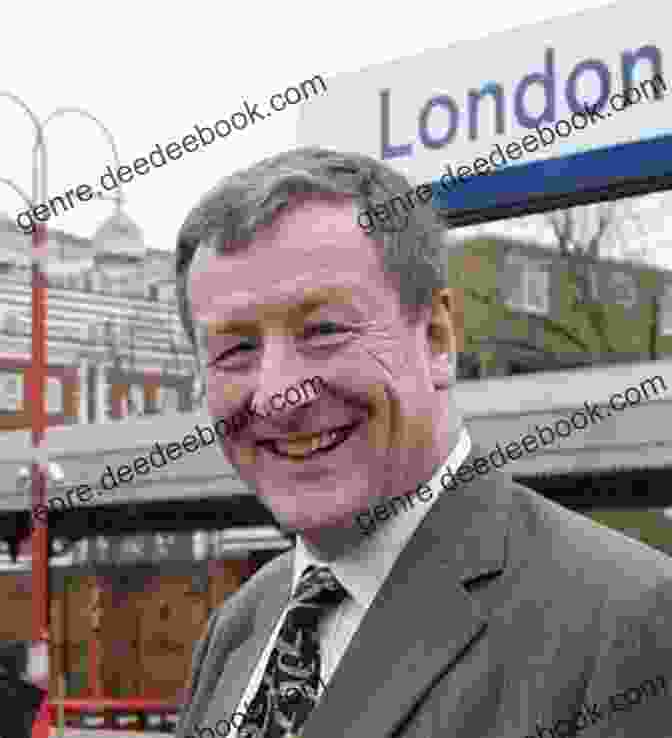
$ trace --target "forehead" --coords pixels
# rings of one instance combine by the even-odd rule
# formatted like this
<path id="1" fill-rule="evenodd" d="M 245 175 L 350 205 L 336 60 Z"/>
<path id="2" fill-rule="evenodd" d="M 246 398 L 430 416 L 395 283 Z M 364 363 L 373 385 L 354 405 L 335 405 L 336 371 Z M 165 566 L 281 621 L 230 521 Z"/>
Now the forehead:
<path id="1" fill-rule="evenodd" d="M 307 297 L 318 299 L 322 293 L 331 300 L 369 304 L 399 298 L 382 269 L 379 245 L 356 225 L 357 211 L 353 200 L 342 198 L 310 198 L 292 206 L 277 216 L 269 225 L 258 228 L 252 242 L 218 255 L 212 249 L 202 248 L 197 251 L 189 273 L 189 291 L 193 315 L 198 320 L 208 321 L 224 317 L 245 320 L 250 310 L 265 307 L 273 309 L 280 305 L 296 305 Z"/>

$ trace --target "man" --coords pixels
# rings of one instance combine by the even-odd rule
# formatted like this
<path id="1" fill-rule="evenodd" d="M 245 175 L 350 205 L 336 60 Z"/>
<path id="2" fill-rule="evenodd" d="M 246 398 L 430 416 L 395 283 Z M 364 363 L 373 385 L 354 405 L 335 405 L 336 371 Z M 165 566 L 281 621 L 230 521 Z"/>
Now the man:
<path id="1" fill-rule="evenodd" d="M 553 503 L 495 471 L 453 491 L 440 483 L 478 455 L 454 403 L 455 365 L 461 343 L 458 295 L 445 284 L 438 230 L 429 207 L 414 209 L 407 227 L 365 234 L 356 222 L 358 212 L 409 188 L 407 180 L 371 158 L 307 147 L 271 158 L 224 180 L 189 215 L 178 236 L 177 283 L 180 314 L 203 368 L 209 410 L 214 422 L 260 406 L 307 377 L 321 376 L 322 391 L 218 439 L 225 456 L 285 530 L 297 532 L 296 548 L 267 564 L 214 613 L 194 653 L 192 678 L 177 736 L 231 736 L 266 738 L 300 734 L 309 738 L 404 736 L 410 738 L 516 738 L 576 735 L 669 738 L 672 709 L 667 683 L 672 677 L 672 567 L 669 558 Z M 365 535 L 354 521 L 366 511 L 374 513 L 377 527 Z"/>
<path id="2" fill-rule="evenodd" d="M 48 675 L 46 665 L 46 644 L 35 644 L 28 648 L 26 642 L 14 641 L 0 644 L 0 738 L 30 738 L 34 721 L 40 707 L 46 698 L 48 682 Z"/>

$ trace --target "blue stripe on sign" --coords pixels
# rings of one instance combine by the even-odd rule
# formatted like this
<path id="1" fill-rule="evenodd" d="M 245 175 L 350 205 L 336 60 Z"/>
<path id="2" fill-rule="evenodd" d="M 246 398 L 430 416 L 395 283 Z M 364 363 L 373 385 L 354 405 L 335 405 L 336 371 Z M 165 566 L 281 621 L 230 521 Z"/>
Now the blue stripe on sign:
<path id="1" fill-rule="evenodd" d="M 651 184 L 650 190 L 662 188 L 654 185 L 654 180 L 672 176 L 672 134 L 656 138 L 621 144 L 522 165 L 503 166 L 488 175 L 473 176 L 447 189 L 438 181 L 432 182 L 433 192 L 432 204 L 442 215 L 458 220 L 472 211 L 481 211 L 493 208 L 518 207 L 523 208 L 527 205 L 532 213 L 545 209 L 536 201 L 552 198 L 584 196 L 583 201 L 603 199 L 596 194 L 609 188 Z M 590 199 L 590 193 L 595 193 L 595 197 Z M 668 181 L 664 188 L 672 186 Z M 451 185 L 447 176 L 444 181 Z M 499 218 L 508 217 L 499 213 Z"/>

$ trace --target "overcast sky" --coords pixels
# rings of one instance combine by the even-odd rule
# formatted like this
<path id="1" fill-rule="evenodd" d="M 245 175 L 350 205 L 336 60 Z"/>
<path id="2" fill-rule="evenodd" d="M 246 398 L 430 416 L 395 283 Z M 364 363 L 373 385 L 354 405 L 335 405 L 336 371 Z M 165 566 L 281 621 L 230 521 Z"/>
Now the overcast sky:
<path id="1" fill-rule="evenodd" d="M 18 95 L 42 118 L 58 107 L 80 106 L 100 118 L 115 136 L 122 165 L 147 154 L 158 143 L 163 146 L 193 131 L 194 124 L 209 125 L 241 108 L 243 100 L 264 104 L 271 94 L 317 74 L 328 76 L 469 39 L 607 4 L 598 0 L 568 0 L 551 4 L 527 0 L 413 3 L 341 0 L 333 4 L 291 1 L 281 3 L 221 2 L 166 3 L 119 0 L 108 4 L 77 1 L 20 3 L 14 0 L 5 8 L 0 56 L 1 89 Z M 148 246 L 172 251 L 177 228 L 197 198 L 220 178 L 234 170 L 294 146 L 299 104 L 271 118 L 140 176 L 125 186 L 128 214 L 143 228 Z M 47 129 L 50 197 L 83 183 L 94 183 L 112 158 L 110 147 L 95 124 L 71 113 L 53 121 Z M 10 178 L 30 192 L 33 131 L 29 118 L 12 102 L 0 98 L 0 177 Z M 111 202 L 84 202 L 49 224 L 83 236 L 91 236 L 113 207 Z M 0 188 L 0 209 L 15 218 L 23 204 L 4 184 Z M 355 109 L 343 115 L 358 115 Z"/>

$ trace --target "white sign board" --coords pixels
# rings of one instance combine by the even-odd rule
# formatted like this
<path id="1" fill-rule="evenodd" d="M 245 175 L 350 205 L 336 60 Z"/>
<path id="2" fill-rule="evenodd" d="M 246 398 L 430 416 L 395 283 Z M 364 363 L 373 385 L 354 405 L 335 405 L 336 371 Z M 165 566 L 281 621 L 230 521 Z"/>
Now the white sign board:
<path id="1" fill-rule="evenodd" d="M 634 3 L 624 2 L 450 46 L 326 79 L 327 93 L 301 105 L 297 143 L 368 154 L 405 173 L 414 184 L 438 180 L 448 164 L 454 169 L 491 153 L 495 145 L 519 140 L 527 133 L 583 110 L 585 104 L 598 105 L 604 117 L 592 119 L 586 127 L 525 155 L 526 161 L 563 156 L 576 152 L 669 133 L 672 128 L 672 38 L 664 21 L 664 6 L 653 0 Z M 613 112 L 608 101 L 615 94 L 655 77 L 662 74 L 668 90 L 662 97 Z"/>

